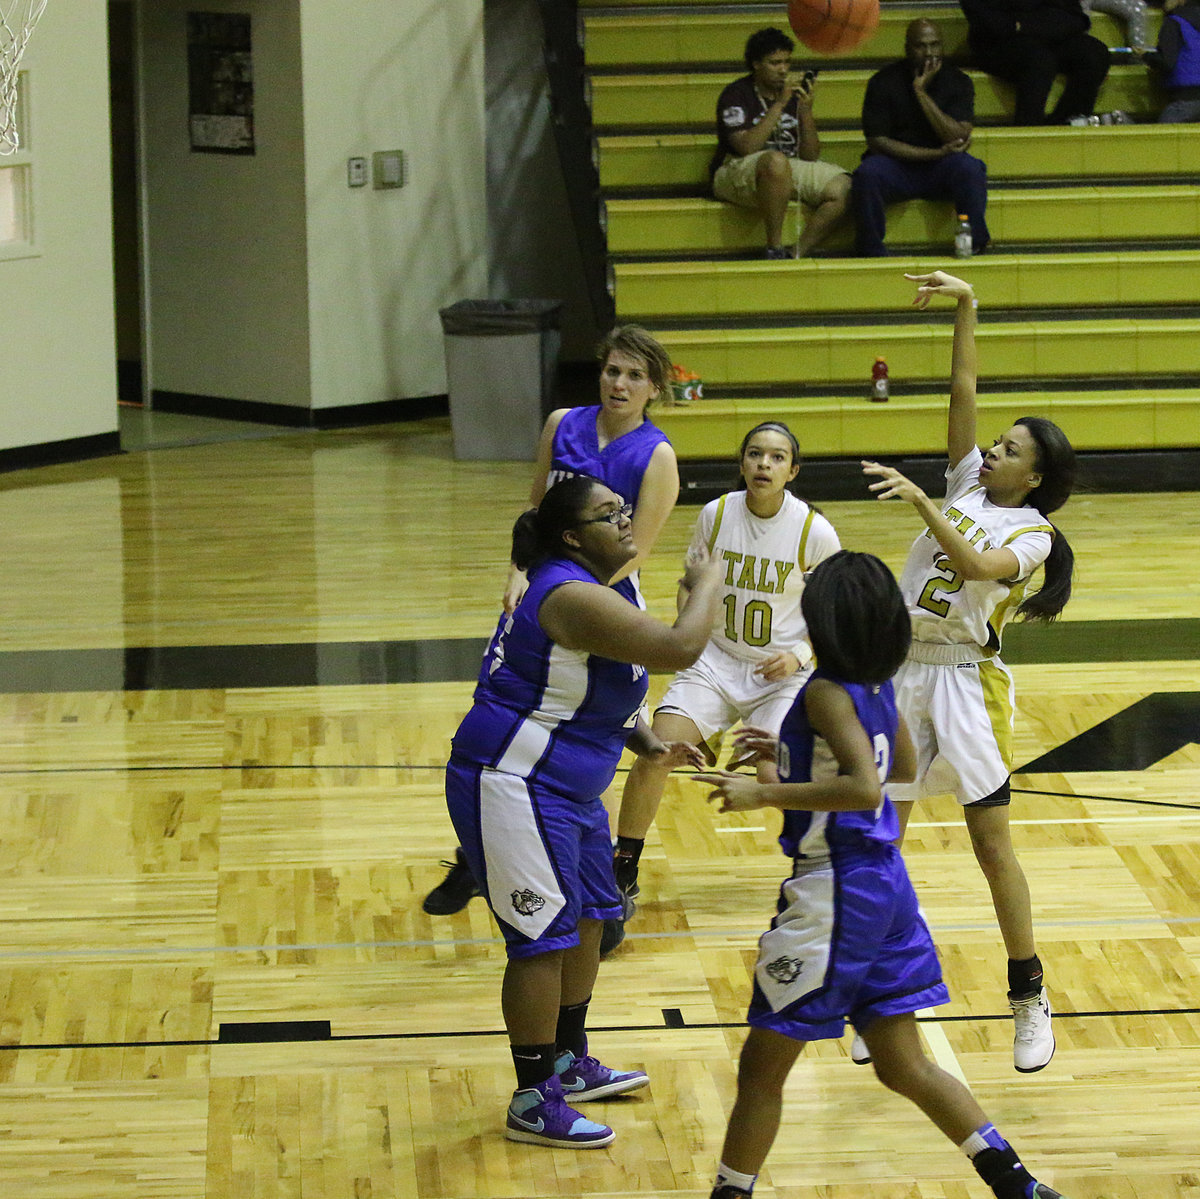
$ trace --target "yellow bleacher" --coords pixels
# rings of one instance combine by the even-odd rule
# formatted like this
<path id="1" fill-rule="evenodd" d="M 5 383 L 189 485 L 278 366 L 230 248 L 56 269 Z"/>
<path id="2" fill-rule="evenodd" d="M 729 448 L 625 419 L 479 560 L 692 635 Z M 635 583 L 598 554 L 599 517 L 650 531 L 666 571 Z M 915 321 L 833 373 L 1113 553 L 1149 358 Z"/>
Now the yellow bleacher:
<path id="1" fill-rule="evenodd" d="M 787 25 L 781 6 L 697 3 L 689 5 L 581 4 L 604 214 L 618 315 L 648 323 L 680 362 L 703 377 L 707 398 L 686 407 L 662 407 L 656 416 L 684 458 L 723 458 L 748 425 L 769 414 L 802 422 L 806 454 L 821 456 L 939 453 L 944 450 L 944 384 L 949 362 L 949 317 L 944 311 L 912 315 L 903 272 L 948 267 L 971 275 L 980 295 L 981 420 L 999 424 L 1032 410 L 1055 417 L 1080 449 L 1200 447 L 1200 319 L 1200 125 L 1157 126 L 1149 119 L 1163 103 L 1156 78 L 1131 60 L 1115 61 L 1097 107 L 1131 112 L 1140 123 L 1097 128 L 1015 128 L 1004 124 L 1013 102 L 1008 86 L 974 70 L 978 123 L 972 148 L 989 166 L 992 251 L 967 263 L 951 258 L 954 218 L 947 205 L 916 201 L 889 209 L 888 238 L 894 258 L 851 258 L 849 229 L 809 261 L 767 262 L 758 257 L 762 230 L 755 214 L 713 200 L 705 194 L 717 94 L 738 73 L 744 38 L 764 24 Z M 957 5 L 884 2 L 879 33 L 848 60 L 822 59 L 816 106 L 824 156 L 852 170 L 865 147 L 857 125 L 865 82 L 878 66 L 902 53 L 904 27 L 918 14 L 938 20 L 950 52 L 965 47 L 965 24 Z M 867 402 L 869 371 L 877 353 L 888 359 L 894 394 L 887 406 Z M 1121 26 L 1095 13 L 1092 31 L 1114 48 L 1124 44 Z M 798 60 L 821 59 L 797 47 Z"/>

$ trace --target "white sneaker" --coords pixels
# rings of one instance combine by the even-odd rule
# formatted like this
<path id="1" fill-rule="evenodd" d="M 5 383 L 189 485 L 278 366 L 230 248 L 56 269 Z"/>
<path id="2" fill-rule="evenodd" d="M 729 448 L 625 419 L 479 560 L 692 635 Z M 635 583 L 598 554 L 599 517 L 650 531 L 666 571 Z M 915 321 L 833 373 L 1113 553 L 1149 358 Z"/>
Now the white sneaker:
<path id="1" fill-rule="evenodd" d="M 1051 1026 L 1051 1009 L 1044 986 L 1039 995 L 1026 1000 L 1009 1000 L 1015 1023 L 1014 1050 L 1014 1066 L 1017 1071 L 1025 1073 L 1039 1071 L 1049 1063 L 1055 1053 L 1055 1040 Z"/>
<path id="2" fill-rule="evenodd" d="M 850 1052 L 852 1062 L 857 1065 L 866 1065 L 872 1063 L 872 1056 L 870 1051 L 862 1037 L 856 1033 L 853 1039 Z"/>

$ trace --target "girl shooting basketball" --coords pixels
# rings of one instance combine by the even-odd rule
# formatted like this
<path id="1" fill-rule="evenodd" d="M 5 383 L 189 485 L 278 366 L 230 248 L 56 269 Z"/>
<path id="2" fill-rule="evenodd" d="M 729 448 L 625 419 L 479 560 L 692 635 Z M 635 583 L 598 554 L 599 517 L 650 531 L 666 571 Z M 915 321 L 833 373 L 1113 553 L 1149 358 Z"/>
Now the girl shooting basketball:
<path id="1" fill-rule="evenodd" d="M 1036 952 L 1028 884 L 1014 852 L 1009 827 L 1011 748 L 1014 700 L 1012 678 L 999 657 L 1001 631 L 1010 616 L 1052 621 L 1070 597 L 1073 555 L 1065 538 L 1046 518 L 1070 496 L 1075 476 L 1074 452 L 1060 428 L 1044 418 L 1023 417 L 982 454 L 976 445 L 975 298 L 970 284 L 940 271 L 908 278 L 919 284 L 914 304 L 924 309 L 934 296 L 947 296 L 956 302 L 947 438 L 949 459 L 946 498 L 939 504 L 894 468 L 864 461 L 863 472 L 878 479 L 869 486 L 879 499 L 897 498 L 912 504 L 927 527 L 911 548 L 900 583 L 913 623 L 913 645 L 896 681 L 897 702 L 913 734 L 917 756 L 916 783 L 894 791 L 903 832 L 914 799 L 953 790 L 963 809 L 975 856 L 985 874 L 1008 957 L 1008 995 L 1015 1021 L 1014 1066 L 1020 1072 L 1040 1071 L 1051 1060 L 1055 1046 L 1041 963 Z M 1045 570 L 1042 588 L 1026 596 L 1029 579 L 1040 565 Z"/>

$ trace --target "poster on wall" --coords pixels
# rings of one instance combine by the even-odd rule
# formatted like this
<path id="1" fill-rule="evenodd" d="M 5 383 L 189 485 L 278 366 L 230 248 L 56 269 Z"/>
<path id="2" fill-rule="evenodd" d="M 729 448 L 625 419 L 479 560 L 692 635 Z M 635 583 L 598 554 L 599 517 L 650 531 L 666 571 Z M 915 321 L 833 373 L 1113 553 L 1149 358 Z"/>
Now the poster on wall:
<path id="1" fill-rule="evenodd" d="M 191 12 L 187 17 L 190 142 L 192 151 L 201 152 L 251 155 L 255 153 L 253 118 L 253 79 L 251 45 L 251 19 L 249 14 Z"/>

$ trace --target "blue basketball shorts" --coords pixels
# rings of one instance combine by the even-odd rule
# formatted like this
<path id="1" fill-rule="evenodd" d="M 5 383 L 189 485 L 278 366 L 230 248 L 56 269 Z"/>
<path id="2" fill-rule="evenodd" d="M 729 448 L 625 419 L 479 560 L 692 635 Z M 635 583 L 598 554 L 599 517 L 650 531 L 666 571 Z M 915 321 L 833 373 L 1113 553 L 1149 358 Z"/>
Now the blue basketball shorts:
<path id="1" fill-rule="evenodd" d="M 599 798 L 581 803 L 565 798 L 519 776 L 451 758 L 446 771 L 447 807 L 469 866 L 501 928 L 509 957 L 529 957 L 579 944 L 578 920 L 620 918 L 623 909 L 612 866 L 613 851 L 607 812 Z"/>
<path id="2" fill-rule="evenodd" d="M 778 913 L 769 930 L 761 937 L 748 1023 L 803 1041 L 842 1037 L 847 1016 L 859 1031 L 878 1017 L 909 1013 L 949 1001 L 936 952 L 899 850 L 888 843 L 853 854 L 839 854 L 835 859 L 797 860 L 793 874 L 781 887 Z"/>

